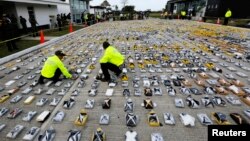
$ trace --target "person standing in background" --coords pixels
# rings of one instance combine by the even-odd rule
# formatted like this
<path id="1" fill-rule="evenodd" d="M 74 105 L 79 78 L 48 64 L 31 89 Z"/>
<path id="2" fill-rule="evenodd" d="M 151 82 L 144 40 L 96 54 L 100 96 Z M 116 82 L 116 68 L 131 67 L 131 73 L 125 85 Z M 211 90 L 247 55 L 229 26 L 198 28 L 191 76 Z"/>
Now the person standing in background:
<path id="1" fill-rule="evenodd" d="M 12 39 L 15 38 L 15 25 L 12 23 L 11 22 L 9 18 L 6 14 L 3 14 L 3 18 L 1 27 L 2 27 L 1 33 L 2 31 L 2 37 L 3 41 L 7 40 L 6 44 L 8 48 L 8 51 L 13 52 L 11 51 L 16 50 L 19 48 L 16 45 L 16 39 Z"/>
<path id="2" fill-rule="evenodd" d="M 58 13 L 57 18 L 57 22 L 59 29 L 59 31 L 62 31 L 62 27 L 61 29 L 62 25 L 62 20 L 60 15 Z"/>
<path id="3" fill-rule="evenodd" d="M 27 20 L 21 16 L 20 17 L 20 22 L 22 26 L 23 33 L 27 34 L 28 33 L 27 28 L 27 23 L 26 25 Z"/>
<path id="4" fill-rule="evenodd" d="M 29 22 L 30 22 L 33 35 L 33 37 L 39 36 L 38 35 L 38 30 L 36 25 L 38 24 L 34 16 L 32 16 L 29 18 Z"/>
<path id="5" fill-rule="evenodd" d="M 181 19 L 186 19 L 186 11 L 182 10 L 184 11 L 181 11 Z"/>
<path id="6" fill-rule="evenodd" d="M 225 13 L 224 24 L 225 25 L 227 25 L 230 17 L 232 16 L 232 13 L 230 9 L 228 8 L 227 12 Z"/>
<path id="7" fill-rule="evenodd" d="M 167 19 L 168 15 L 168 14 L 167 10 L 164 14 L 164 19 Z"/>
<path id="8" fill-rule="evenodd" d="M 14 14 L 10 14 L 12 15 L 9 17 L 11 21 L 11 27 L 12 25 L 11 29 L 12 27 L 12 32 L 13 38 L 15 38 L 19 36 L 20 34 L 21 33 L 17 31 L 19 31 L 17 18 L 16 18 Z"/>
<path id="9" fill-rule="evenodd" d="M 88 25 L 88 13 L 85 13 L 84 16 L 84 24 L 87 25 Z"/>

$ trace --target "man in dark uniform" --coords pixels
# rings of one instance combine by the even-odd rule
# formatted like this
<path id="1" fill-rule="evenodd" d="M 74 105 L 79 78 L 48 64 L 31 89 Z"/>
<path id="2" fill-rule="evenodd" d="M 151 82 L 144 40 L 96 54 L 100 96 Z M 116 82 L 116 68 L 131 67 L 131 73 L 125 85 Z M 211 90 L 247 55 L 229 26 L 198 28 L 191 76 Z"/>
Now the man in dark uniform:
<path id="1" fill-rule="evenodd" d="M 39 36 L 38 35 L 38 30 L 36 25 L 38 24 L 34 16 L 31 16 L 29 20 L 29 22 L 30 22 L 33 35 L 33 37 Z"/>
<path id="2" fill-rule="evenodd" d="M 57 22 L 59 29 L 59 31 L 62 31 L 62 27 L 61 29 L 62 25 L 62 18 L 58 13 L 57 18 Z"/>
<path id="3" fill-rule="evenodd" d="M 11 22 L 8 17 L 4 14 L 3 17 L 2 29 L 3 41 L 8 40 L 6 43 L 7 47 L 8 47 L 8 51 L 10 51 L 10 52 L 14 50 L 12 49 L 18 49 L 15 42 L 15 39 L 12 38 L 16 37 L 14 35 L 15 31 L 15 27 Z"/>
<path id="4" fill-rule="evenodd" d="M 21 16 L 20 17 L 20 22 L 22 26 L 23 32 L 23 33 L 27 34 L 28 33 L 27 30 L 27 26 L 26 21 L 27 23 L 26 19 Z"/>

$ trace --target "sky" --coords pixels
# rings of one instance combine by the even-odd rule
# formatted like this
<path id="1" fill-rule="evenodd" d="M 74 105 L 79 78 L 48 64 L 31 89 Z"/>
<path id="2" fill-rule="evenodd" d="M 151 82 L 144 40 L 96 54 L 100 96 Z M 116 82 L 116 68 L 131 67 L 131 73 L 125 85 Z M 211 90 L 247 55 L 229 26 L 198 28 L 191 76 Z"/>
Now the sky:
<path id="1" fill-rule="evenodd" d="M 168 0 L 128 0 L 128 4 L 126 5 L 133 5 L 135 6 L 135 10 L 139 11 L 142 10 L 142 11 L 144 10 L 151 9 L 151 11 L 156 11 L 161 10 L 166 7 L 165 6 Z M 120 10 L 122 6 L 121 1 L 123 0 L 107 0 L 110 4 L 111 6 L 115 5 L 119 5 L 118 6 Z M 95 6 L 99 5 L 105 0 L 92 0 L 91 2 L 90 0 L 90 5 Z"/>

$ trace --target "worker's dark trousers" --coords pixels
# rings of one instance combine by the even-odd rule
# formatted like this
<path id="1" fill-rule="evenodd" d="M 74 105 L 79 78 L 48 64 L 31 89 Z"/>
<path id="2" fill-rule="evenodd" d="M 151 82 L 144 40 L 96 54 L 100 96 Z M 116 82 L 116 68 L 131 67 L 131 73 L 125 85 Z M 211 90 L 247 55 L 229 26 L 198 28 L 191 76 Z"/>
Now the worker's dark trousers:
<path id="1" fill-rule="evenodd" d="M 51 78 L 47 78 L 41 75 L 40 76 L 39 80 L 37 81 L 41 84 L 44 84 L 44 79 L 48 79 L 53 81 L 55 83 L 60 80 L 59 77 L 60 77 L 62 73 L 60 69 L 58 68 L 55 72 L 54 76 Z"/>
<path id="2" fill-rule="evenodd" d="M 13 51 L 14 48 L 14 50 L 18 49 L 15 42 L 17 42 L 15 40 L 11 40 L 11 41 L 6 42 L 7 48 L 8 46 L 8 51 Z"/>
<path id="3" fill-rule="evenodd" d="M 229 20 L 229 18 L 225 18 L 224 21 L 224 25 L 227 25 Z"/>
<path id="4" fill-rule="evenodd" d="M 110 80 L 111 79 L 110 76 L 109 71 L 107 70 L 109 70 L 115 73 L 116 76 L 119 76 L 121 74 L 122 70 L 117 66 L 113 64 L 109 63 L 101 63 L 100 66 L 101 64 L 101 69 L 103 73 L 105 81 L 106 80 Z"/>

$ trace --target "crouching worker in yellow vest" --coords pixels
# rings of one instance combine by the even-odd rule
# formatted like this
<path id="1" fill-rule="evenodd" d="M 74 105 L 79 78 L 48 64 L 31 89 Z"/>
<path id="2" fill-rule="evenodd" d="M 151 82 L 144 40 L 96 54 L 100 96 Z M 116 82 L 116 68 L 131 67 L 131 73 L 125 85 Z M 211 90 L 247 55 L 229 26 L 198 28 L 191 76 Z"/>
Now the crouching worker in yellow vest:
<path id="1" fill-rule="evenodd" d="M 106 41 L 103 43 L 103 47 L 105 51 L 101 59 L 100 60 L 100 64 L 102 72 L 104 76 L 104 78 L 99 79 L 103 82 L 110 82 L 111 80 L 111 78 L 108 70 L 109 70 L 115 73 L 115 74 L 118 78 L 122 72 L 121 68 L 124 62 L 124 57 L 116 48 L 112 46 L 107 42 Z"/>
<path id="2" fill-rule="evenodd" d="M 61 50 L 57 50 L 59 51 L 56 51 L 54 56 L 49 57 L 45 62 L 43 68 L 42 68 L 40 77 L 38 81 L 40 84 L 44 84 L 44 79 L 49 79 L 53 81 L 55 84 L 57 81 L 61 81 L 60 77 L 62 73 L 66 78 L 72 78 L 72 76 L 65 67 L 62 61 L 61 61 L 65 55 Z"/>

